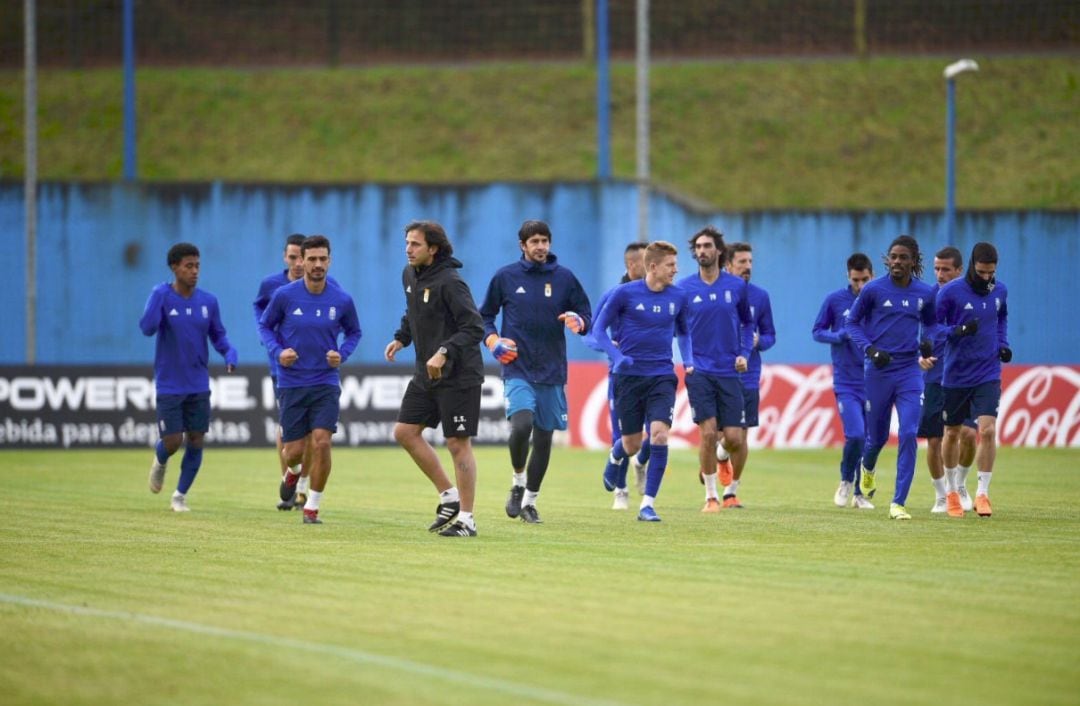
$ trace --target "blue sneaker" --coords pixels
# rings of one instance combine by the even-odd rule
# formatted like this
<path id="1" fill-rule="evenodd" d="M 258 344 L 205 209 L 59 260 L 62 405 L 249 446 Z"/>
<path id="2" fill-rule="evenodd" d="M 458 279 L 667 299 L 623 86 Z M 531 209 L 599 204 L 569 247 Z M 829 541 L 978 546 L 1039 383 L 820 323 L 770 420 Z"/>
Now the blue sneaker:
<path id="1" fill-rule="evenodd" d="M 621 464 L 609 455 L 609 458 L 603 472 L 603 484 L 605 489 L 609 492 L 613 491 L 617 486 L 617 480 L 619 473 Z"/>
<path id="2" fill-rule="evenodd" d="M 649 506 L 639 509 L 638 521 L 649 522 L 660 522 L 661 518 L 656 513 L 653 507 Z"/>

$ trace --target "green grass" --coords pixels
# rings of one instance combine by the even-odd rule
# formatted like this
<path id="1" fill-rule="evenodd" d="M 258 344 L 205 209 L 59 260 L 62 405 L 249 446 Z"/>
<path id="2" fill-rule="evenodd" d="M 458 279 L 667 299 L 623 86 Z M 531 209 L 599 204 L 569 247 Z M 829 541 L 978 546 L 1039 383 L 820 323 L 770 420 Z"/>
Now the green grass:
<path id="1" fill-rule="evenodd" d="M 596 174 L 595 74 L 590 66 L 572 63 L 315 69 L 142 69 L 137 75 L 139 175 L 146 180 L 209 180 L 311 182 L 434 182 L 590 179 Z M 651 72 L 652 172 L 655 181 L 724 209 L 781 208 L 942 208 L 944 185 L 944 58 L 884 58 L 869 60 L 783 61 L 779 60 L 657 63 Z M 1080 163 L 1066 146 L 1080 144 L 1080 61 L 1072 57 L 980 57 L 981 71 L 958 82 L 958 206 L 962 208 L 1074 208 L 1080 205 Z M 40 175 L 47 179 L 118 179 L 122 171 L 122 77 L 119 70 L 47 71 L 39 77 Z M 612 80 L 613 169 L 616 177 L 635 177 L 635 109 L 633 65 L 615 64 Z M 22 175 L 23 74 L 0 70 L 0 178 Z"/>
<path id="2" fill-rule="evenodd" d="M 748 508 L 704 517 L 694 458 L 675 451 L 658 507 L 663 524 L 639 524 L 632 513 L 614 513 L 599 481 L 602 454 L 557 449 L 539 506 L 546 524 L 531 527 L 506 518 L 501 509 L 508 483 L 505 448 L 480 450 L 479 538 L 459 541 L 426 534 L 436 496 L 401 450 L 335 450 L 335 468 L 323 505 L 324 526 L 303 526 L 297 513 L 277 513 L 272 452 L 209 449 L 186 516 L 169 513 L 167 493 L 152 497 L 145 488 L 147 451 L 0 452 L 4 521 L 0 565 L 0 683 L 5 703 L 274 704 L 552 703 L 738 704 L 1073 704 L 1080 689 L 1080 562 L 1077 451 L 1001 449 L 993 488 L 994 518 L 929 516 L 932 492 L 921 464 L 910 504 L 913 522 L 889 522 L 884 509 L 863 513 L 831 506 L 839 451 L 753 452 L 741 494 Z M 888 470 L 896 455 L 886 451 L 880 467 Z"/>

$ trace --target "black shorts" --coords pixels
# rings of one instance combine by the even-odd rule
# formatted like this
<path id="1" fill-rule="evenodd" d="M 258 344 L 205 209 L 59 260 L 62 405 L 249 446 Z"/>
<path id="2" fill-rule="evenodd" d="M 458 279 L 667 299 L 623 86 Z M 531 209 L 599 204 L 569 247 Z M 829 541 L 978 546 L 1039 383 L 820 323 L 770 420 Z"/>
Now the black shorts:
<path id="1" fill-rule="evenodd" d="M 437 386 L 428 390 L 411 379 L 400 406 L 397 422 L 408 424 L 416 424 L 435 429 L 441 422 L 444 437 L 476 437 L 478 430 L 482 385 L 462 388 L 448 388 Z"/>
<path id="2" fill-rule="evenodd" d="M 956 425 L 969 418 L 976 420 L 981 416 L 988 416 L 997 417 L 1001 393 L 1001 385 L 999 380 L 985 382 L 973 387 L 957 388 L 944 387 L 944 401 L 943 418 L 946 426 Z"/>

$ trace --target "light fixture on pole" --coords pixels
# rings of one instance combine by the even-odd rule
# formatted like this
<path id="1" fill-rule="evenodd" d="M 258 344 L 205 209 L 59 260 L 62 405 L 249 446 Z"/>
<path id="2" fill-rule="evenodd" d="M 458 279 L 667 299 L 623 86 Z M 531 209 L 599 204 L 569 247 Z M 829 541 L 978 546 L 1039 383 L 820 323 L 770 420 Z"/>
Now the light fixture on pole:
<path id="1" fill-rule="evenodd" d="M 956 114 L 955 101 L 955 83 L 956 77 L 963 73 L 978 71 L 978 65 L 973 59 L 962 59 L 947 66 L 943 73 L 947 86 L 946 182 L 946 202 L 945 209 L 946 231 L 946 242 L 952 245 L 955 232 L 955 164 L 956 160 L 955 131 Z"/>

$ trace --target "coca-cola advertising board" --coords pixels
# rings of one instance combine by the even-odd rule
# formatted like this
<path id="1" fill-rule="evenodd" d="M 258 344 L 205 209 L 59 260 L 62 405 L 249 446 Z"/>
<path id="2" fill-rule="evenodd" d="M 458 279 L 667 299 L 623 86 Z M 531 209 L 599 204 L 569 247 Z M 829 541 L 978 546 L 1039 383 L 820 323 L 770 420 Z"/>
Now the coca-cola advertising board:
<path id="1" fill-rule="evenodd" d="M 760 426 L 749 430 L 748 439 L 751 446 L 757 448 L 818 448 L 843 444 L 843 433 L 832 389 L 831 365 L 791 365 L 775 364 L 763 366 L 759 412 Z M 1080 366 L 1066 365 L 1003 365 L 1002 396 L 999 410 L 998 439 L 1001 445 L 1036 447 L 1080 447 Z M 611 438 L 607 396 L 608 370 L 604 363 L 571 362 L 567 393 L 570 410 L 570 444 L 597 449 L 608 448 Z M 698 444 L 698 430 L 693 421 L 685 387 L 680 380 L 669 443 L 672 448 L 692 448 Z M 897 420 L 894 413 L 890 441 L 895 444 Z"/>

